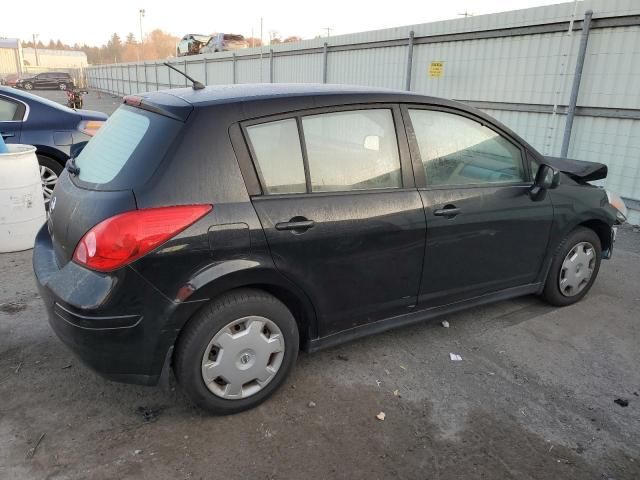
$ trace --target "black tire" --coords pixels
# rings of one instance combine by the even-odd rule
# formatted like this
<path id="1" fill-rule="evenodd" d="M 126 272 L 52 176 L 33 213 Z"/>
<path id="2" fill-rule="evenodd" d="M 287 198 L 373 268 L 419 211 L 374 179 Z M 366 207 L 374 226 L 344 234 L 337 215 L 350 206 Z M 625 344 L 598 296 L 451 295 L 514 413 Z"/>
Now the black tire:
<path id="1" fill-rule="evenodd" d="M 298 328 L 294 317 L 285 305 L 273 296 L 263 291 L 254 289 L 239 289 L 227 293 L 218 298 L 198 312 L 185 328 L 177 343 L 174 365 L 174 371 L 178 383 L 187 396 L 198 406 L 215 415 L 224 415 L 236 413 L 255 407 L 272 395 L 285 380 L 296 362 L 299 346 Z M 276 324 L 282 333 L 285 342 L 284 357 L 273 379 L 254 395 L 239 399 L 226 399 L 216 395 L 207 387 L 202 375 L 202 360 L 209 343 L 222 328 L 235 320 L 252 315 L 257 315 L 267 318 Z"/>
<path id="2" fill-rule="evenodd" d="M 552 262 L 545 284 L 542 297 L 545 301 L 555 306 L 565 306 L 573 304 L 581 300 L 589 291 L 596 279 L 598 274 L 601 261 L 602 249 L 600 240 L 598 236 L 593 230 L 583 227 L 578 227 L 570 233 L 562 242 L 557 249 Z M 581 291 L 576 294 L 571 296 L 567 296 L 562 293 L 559 284 L 562 266 L 566 256 L 573 248 L 581 242 L 587 242 L 594 246 L 595 254 L 595 263 L 593 268 L 593 272 L 588 282 Z"/>
<path id="3" fill-rule="evenodd" d="M 55 160 L 50 157 L 37 153 L 38 162 L 40 166 L 50 170 L 59 178 L 65 167 L 59 163 Z M 43 182 L 43 193 L 45 201 L 45 209 L 48 210 L 49 206 L 49 202 L 51 194 L 46 191 L 45 188 L 52 191 L 55 184 L 51 185 L 45 185 L 45 179 L 42 174 L 42 167 L 41 169 L 41 179 Z"/>

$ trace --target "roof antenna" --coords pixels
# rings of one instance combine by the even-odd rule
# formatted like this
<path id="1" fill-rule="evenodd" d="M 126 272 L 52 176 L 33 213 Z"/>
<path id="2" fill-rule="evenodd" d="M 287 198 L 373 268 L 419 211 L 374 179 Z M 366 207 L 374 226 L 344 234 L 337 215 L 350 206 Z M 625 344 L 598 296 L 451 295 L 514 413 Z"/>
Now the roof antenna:
<path id="1" fill-rule="evenodd" d="M 179 73 L 188 79 L 188 80 L 192 82 L 192 87 L 195 91 L 196 90 L 204 89 L 205 87 L 202 83 L 194 79 L 190 76 L 184 72 L 167 62 L 164 62 L 163 64 L 173 70 Z"/>

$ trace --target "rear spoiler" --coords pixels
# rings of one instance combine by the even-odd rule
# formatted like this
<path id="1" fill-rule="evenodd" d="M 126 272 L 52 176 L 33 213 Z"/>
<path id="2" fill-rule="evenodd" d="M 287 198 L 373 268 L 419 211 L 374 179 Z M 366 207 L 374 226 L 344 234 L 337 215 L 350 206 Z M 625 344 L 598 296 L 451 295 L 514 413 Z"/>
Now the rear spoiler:
<path id="1" fill-rule="evenodd" d="M 545 156 L 545 163 L 555 168 L 578 181 L 592 181 L 606 178 L 608 172 L 608 168 L 605 164 L 558 157 Z"/>

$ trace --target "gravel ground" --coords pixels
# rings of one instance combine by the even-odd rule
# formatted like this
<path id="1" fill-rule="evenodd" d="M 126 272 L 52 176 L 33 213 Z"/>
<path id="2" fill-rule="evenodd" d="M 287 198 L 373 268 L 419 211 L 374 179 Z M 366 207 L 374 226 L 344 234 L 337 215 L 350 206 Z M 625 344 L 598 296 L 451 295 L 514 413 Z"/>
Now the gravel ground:
<path id="1" fill-rule="evenodd" d="M 382 334 L 311 355 L 302 354 L 290 379 L 268 402 L 251 411 L 228 417 L 208 417 L 192 405 L 178 390 L 123 385 L 105 381 L 79 363 L 54 335 L 46 321 L 44 308 L 35 288 L 28 251 L 0 256 L 0 479 L 55 479 L 167 478 L 346 479 L 640 479 L 640 325 L 640 232 L 629 226 L 620 230 L 613 259 L 604 263 L 592 291 L 581 303 L 561 309 L 551 308 L 533 296 L 502 302 L 446 317 L 450 329 L 435 321 Z M 110 97 L 91 93 L 86 108 L 95 108 L 90 101 L 118 102 Z M 449 353 L 462 355 L 462 362 L 450 362 Z M 629 401 L 626 408 L 613 402 L 619 398 Z M 375 417 L 381 411 L 387 414 L 383 422 Z"/>

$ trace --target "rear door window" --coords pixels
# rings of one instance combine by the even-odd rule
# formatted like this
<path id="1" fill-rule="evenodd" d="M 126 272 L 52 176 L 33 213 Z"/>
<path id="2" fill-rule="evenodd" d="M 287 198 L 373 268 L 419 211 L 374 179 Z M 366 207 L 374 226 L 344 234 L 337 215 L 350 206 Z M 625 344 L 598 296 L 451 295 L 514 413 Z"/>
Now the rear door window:
<path id="1" fill-rule="evenodd" d="M 18 104 L 1 97 L 0 98 L 0 121 L 11 121 L 16 120 L 16 115 L 18 107 Z"/>
<path id="2" fill-rule="evenodd" d="M 116 110 L 76 158 L 76 164 L 80 170 L 78 177 L 81 182 L 105 189 L 129 188 L 142 183 L 153 173 L 183 125 L 181 122 L 161 115 L 125 105 Z"/>
<path id="3" fill-rule="evenodd" d="M 319 192 L 362 190 L 402 187 L 399 152 L 392 112 L 388 109 L 367 109 L 363 110 L 342 111 L 302 117 L 302 123 L 308 159 L 312 191 Z"/>

